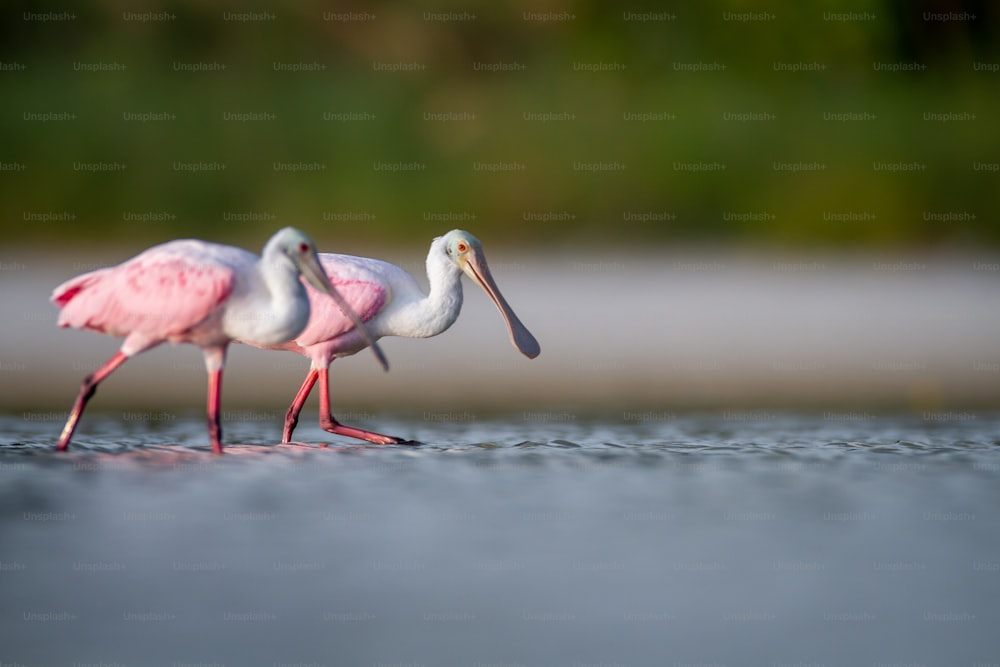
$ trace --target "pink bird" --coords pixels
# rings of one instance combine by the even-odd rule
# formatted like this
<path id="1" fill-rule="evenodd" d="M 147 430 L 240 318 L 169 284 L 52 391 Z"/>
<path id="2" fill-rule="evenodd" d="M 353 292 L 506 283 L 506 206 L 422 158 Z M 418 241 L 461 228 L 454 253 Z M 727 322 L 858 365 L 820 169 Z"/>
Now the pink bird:
<path id="1" fill-rule="evenodd" d="M 310 319 L 310 302 L 322 307 L 333 304 L 319 293 L 332 297 L 346 321 L 353 322 L 358 340 L 364 340 L 387 369 L 384 357 L 358 316 L 330 283 L 320 266 L 313 242 L 299 230 L 285 227 L 266 243 L 261 257 L 236 247 L 195 240 L 179 240 L 157 245 L 119 265 L 83 274 L 56 287 L 51 301 L 61 308 L 58 325 L 126 337 L 119 351 L 84 380 L 56 448 L 66 451 L 83 411 L 98 384 L 131 357 L 164 342 L 195 344 L 202 348 L 208 373 L 208 429 L 213 452 L 221 455 L 220 394 L 222 371 L 229 342 L 236 339 L 263 345 L 280 345 L 298 336 Z M 300 275 L 319 291 L 314 299 L 308 297 Z"/>
<path id="2" fill-rule="evenodd" d="M 525 357 L 534 358 L 541 352 L 538 342 L 516 316 L 499 291 L 488 267 L 480 241 L 468 232 L 455 229 L 432 242 L 427 259 L 427 272 L 430 290 L 426 295 L 411 275 L 399 267 L 381 260 L 334 254 L 320 254 L 319 259 L 330 280 L 360 316 L 374 339 L 389 336 L 420 338 L 435 336 L 448 329 L 458 317 L 463 299 L 461 276 L 465 273 L 490 296 L 505 320 L 512 343 Z M 350 321 L 312 290 L 308 290 L 312 308 L 309 324 L 293 341 L 279 345 L 262 345 L 246 338 L 241 341 L 260 347 L 290 350 L 310 358 L 310 369 L 286 415 L 282 442 L 289 442 L 304 403 L 318 379 L 320 383 L 319 419 L 321 427 L 328 432 L 381 444 L 403 444 L 402 439 L 343 425 L 334 419 L 330 411 L 328 369 L 333 359 L 354 354 L 370 344 L 355 322 Z"/>

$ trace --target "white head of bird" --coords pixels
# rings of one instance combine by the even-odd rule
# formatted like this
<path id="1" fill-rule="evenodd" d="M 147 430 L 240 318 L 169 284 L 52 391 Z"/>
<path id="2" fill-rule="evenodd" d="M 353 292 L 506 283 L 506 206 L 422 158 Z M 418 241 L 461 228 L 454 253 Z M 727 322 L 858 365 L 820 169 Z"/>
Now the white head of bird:
<path id="1" fill-rule="evenodd" d="M 316 256 L 317 251 L 312 240 L 298 229 L 291 227 L 285 227 L 277 232 L 267 241 L 261 257 L 285 267 L 289 272 L 302 274 L 313 286 L 322 291 L 329 291 L 329 281 L 325 274 L 320 268 Z"/>
<path id="2" fill-rule="evenodd" d="M 541 350 L 538 342 L 517 317 L 499 290 L 488 266 L 481 242 L 469 232 L 456 229 L 434 240 L 428 259 L 428 275 L 434 283 L 434 273 L 441 271 L 461 271 L 486 292 L 501 313 L 507 327 L 511 342 L 521 353 L 530 358 L 537 357 Z M 459 286 L 457 293 L 457 308 L 461 307 L 461 291 Z"/>

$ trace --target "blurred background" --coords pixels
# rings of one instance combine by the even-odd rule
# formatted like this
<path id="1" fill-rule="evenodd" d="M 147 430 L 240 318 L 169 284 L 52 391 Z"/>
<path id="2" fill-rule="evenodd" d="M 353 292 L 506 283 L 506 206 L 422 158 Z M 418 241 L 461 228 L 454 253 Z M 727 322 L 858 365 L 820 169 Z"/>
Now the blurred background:
<path id="1" fill-rule="evenodd" d="M 334 366 L 339 404 L 353 409 L 480 410 L 541 405 L 557 417 L 601 408 L 621 413 L 697 408 L 910 409 L 948 417 L 954 409 L 993 407 L 1000 385 L 1000 124 L 1000 15 L 994 3 L 944 0 L 825 3 L 824 8 L 788 2 L 609 3 L 561 1 L 298 3 L 288 6 L 163 2 L 142 6 L 106 0 L 63 11 L 38 2 L 7 3 L 0 26 L 0 166 L 0 280 L 6 312 L 0 344 L 0 401 L 14 410 L 67 409 L 80 379 L 114 351 L 116 342 L 94 334 L 58 331 L 48 293 L 74 274 L 118 262 L 154 243 L 188 235 L 258 249 L 279 226 L 298 225 L 327 250 L 394 260 L 421 278 L 429 240 L 455 226 L 480 236 L 502 290 L 543 345 L 542 357 L 529 363 L 509 347 L 499 318 L 483 295 L 468 293 L 466 311 L 452 330 L 432 341 L 386 341 L 394 371 L 384 377 L 365 354 Z M 163 349 L 123 369 L 102 390 L 107 405 L 200 406 L 203 377 L 197 351 Z M 283 412 L 308 364 L 294 355 L 234 349 L 225 395 L 235 405 Z"/>
<path id="2" fill-rule="evenodd" d="M 376 2 L 6 1 L 0 16 L 0 665 L 479 665 L 939 665 L 997 665 L 1000 555 L 998 431 L 1000 388 L 1000 3 L 987 0 L 705 0 L 698 2 L 531 0 Z M 330 449 L 273 446 L 309 363 L 295 354 L 231 346 L 221 398 L 225 458 L 205 452 L 205 370 L 197 348 L 161 346 L 126 364 L 100 386 L 66 456 L 49 456 L 82 379 L 113 354 L 120 342 L 101 334 L 57 329 L 51 290 L 71 276 L 121 262 L 153 244 L 189 235 L 254 250 L 285 224 L 306 230 L 322 249 L 394 260 L 421 280 L 430 239 L 458 227 L 478 235 L 503 294 L 542 346 L 532 361 L 515 351 L 491 302 L 467 281 L 464 311 L 450 331 L 429 340 L 382 339 L 392 370 L 384 374 L 367 351 L 332 365 L 332 405 L 342 423 L 423 441 L 427 447 L 359 447 L 319 430 L 312 396 L 295 436 Z"/>

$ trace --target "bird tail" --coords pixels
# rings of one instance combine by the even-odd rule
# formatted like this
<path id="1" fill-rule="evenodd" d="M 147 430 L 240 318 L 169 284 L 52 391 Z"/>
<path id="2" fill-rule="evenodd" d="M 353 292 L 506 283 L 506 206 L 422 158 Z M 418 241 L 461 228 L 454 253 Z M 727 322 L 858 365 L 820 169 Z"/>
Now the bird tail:
<path id="1" fill-rule="evenodd" d="M 91 328 L 98 331 L 105 331 L 101 326 L 94 326 L 91 322 L 92 316 L 86 296 L 96 284 L 101 281 L 103 270 L 96 270 L 73 278 L 63 283 L 55 288 L 50 298 L 51 302 L 60 308 L 57 324 L 61 327 L 84 328 Z"/>
<path id="2" fill-rule="evenodd" d="M 98 280 L 101 270 L 86 273 L 75 277 L 61 284 L 54 289 L 50 298 L 51 302 L 61 308 L 65 307 L 69 302 L 83 290 Z"/>

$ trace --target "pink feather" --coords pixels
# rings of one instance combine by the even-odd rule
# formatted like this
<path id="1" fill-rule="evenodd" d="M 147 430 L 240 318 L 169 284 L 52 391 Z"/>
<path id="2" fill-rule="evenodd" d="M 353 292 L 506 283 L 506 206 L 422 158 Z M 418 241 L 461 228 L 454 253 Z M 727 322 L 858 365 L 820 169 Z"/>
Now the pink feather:
<path id="1" fill-rule="evenodd" d="M 61 307 L 58 326 L 92 330 L 116 336 L 125 336 L 136 333 L 155 340 L 182 340 L 185 333 L 216 311 L 232 292 L 235 272 L 232 262 L 221 256 L 205 244 L 194 244 L 182 241 L 155 247 L 119 265 L 87 273 L 67 281 L 53 291 L 52 302 Z"/>

